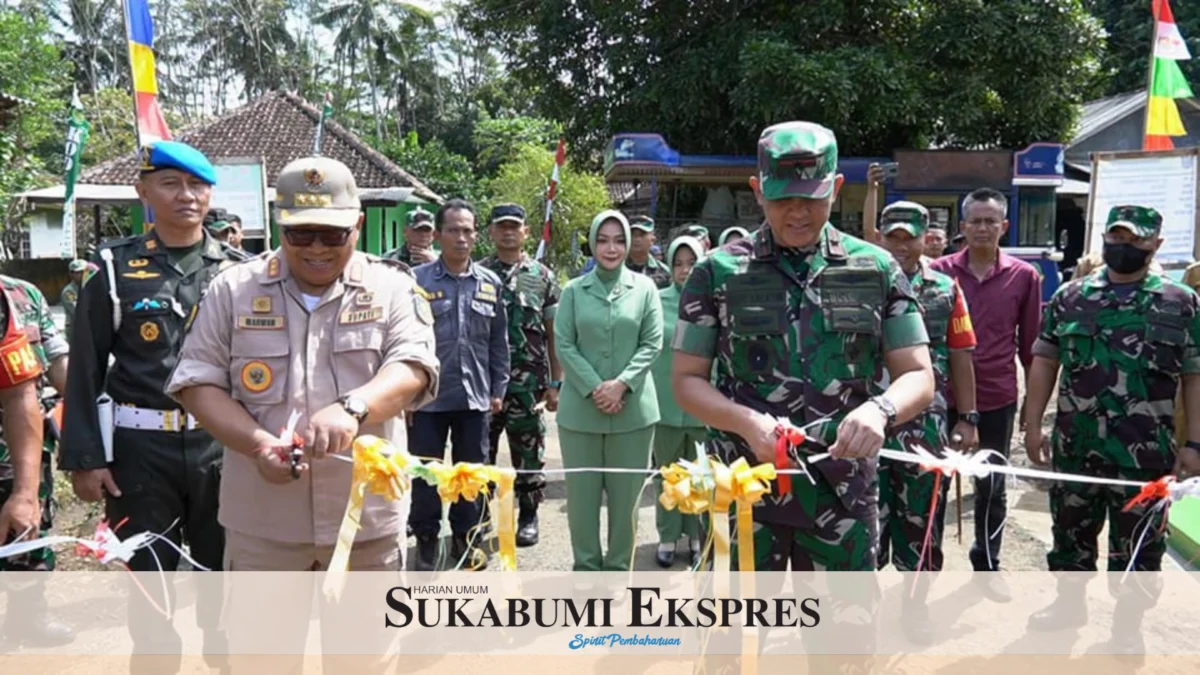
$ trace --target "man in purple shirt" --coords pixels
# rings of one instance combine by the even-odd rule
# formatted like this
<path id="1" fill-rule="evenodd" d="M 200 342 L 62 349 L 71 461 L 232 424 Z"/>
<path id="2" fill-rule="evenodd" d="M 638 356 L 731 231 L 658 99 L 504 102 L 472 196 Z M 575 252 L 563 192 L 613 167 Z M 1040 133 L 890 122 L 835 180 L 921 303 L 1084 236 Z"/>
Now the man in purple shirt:
<path id="1" fill-rule="evenodd" d="M 967 298 L 978 343 L 974 355 L 978 411 L 959 411 L 951 399 L 949 415 L 951 427 L 960 420 L 977 425 L 980 448 L 994 450 L 1005 457 L 1009 456 L 1018 396 L 1016 356 L 1027 372 L 1032 360 L 1032 347 L 1040 329 L 1041 280 L 1034 266 L 1000 252 L 1000 242 L 1008 230 L 1007 201 L 1002 193 L 986 188 L 974 190 L 963 202 L 961 230 L 965 236 L 964 249 L 933 261 L 931 268 L 956 278 Z M 1006 516 L 1006 485 L 1003 476 L 994 475 L 975 481 L 975 539 L 969 556 L 976 571 L 998 571 L 1003 527 Z M 986 575 L 985 591 L 994 600 L 1007 602 L 1012 596 L 1002 575 Z"/>

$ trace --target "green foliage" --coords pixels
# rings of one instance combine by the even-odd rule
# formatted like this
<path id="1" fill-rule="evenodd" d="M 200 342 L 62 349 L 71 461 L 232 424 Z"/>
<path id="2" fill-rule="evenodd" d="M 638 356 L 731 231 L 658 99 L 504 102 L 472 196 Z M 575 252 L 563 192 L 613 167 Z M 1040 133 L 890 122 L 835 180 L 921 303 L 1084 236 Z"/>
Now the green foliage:
<path id="1" fill-rule="evenodd" d="M 466 158 L 447 150 L 443 143 L 436 139 L 423 144 L 419 143 L 416 133 L 411 132 L 398 142 L 385 145 L 382 152 L 401 167 L 429 186 L 433 191 L 446 198 L 459 197 L 474 201 L 482 197 L 482 190 L 472 171 L 471 165 Z"/>
<path id="2" fill-rule="evenodd" d="M 1102 21 L 1108 34 L 1108 48 L 1103 61 L 1104 71 L 1111 76 L 1106 93 L 1112 95 L 1146 88 L 1154 25 L 1150 2 L 1131 2 L 1127 0 L 1087 0 L 1086 4 L 1092 13 Z M 1200 4 L 1192 0 L 1174 0 L 1171 4 L 1172 13 L 1181 33 L 1193 56 L 1191 60 L 1178 63 L 1192 86 L 1200 85 Z"/>
<path id="3" fill-rule="evenodd" d="M 599 174 L 578 170 L 568 158 L 562 169 L 553 209 L 551 244 L 547 257 L 549 264 L 557 269 L 565 269 L 575 262 L 571 254 L 570 238 L 588 227 L 592 218 L 599 212 L 611 207 L 611 199 L 603 178 Z M 541 236 L 546 195 L 554 162 L 554 152 L 539 145 L 524 145 L 515 149 L 512 160 L 500 167 L 496 177 L 489 182 L 491 198 L 481 209 L 481 214 L 488 212 L 493 204 L 508 202 L 521 204 L 526 210 L 531 235 L 526 245 L 530 253 L 535 252 Z"/>
<path id="4" fill-rule="evenodd" d="M 85 169 L 99 163 L 133 152 L 136 148 L 136 139 L 133 115 L 133 99 L 129 90 L 109 87 L 100 89 L 97 93 L 81 96 L 85 117 L 91 125 L 91 131 L 83 155 L 83 164 Z M 164 115 L 170 128 L 178 129 L 184 121 L 170 109 L 165 109 Z"/>
<path id="5" fill-rule="evenodd" d="M 494 175 L 501 165 L 514 159 L 520 147 L 530 145 L 551 149 L 555 148 L 562 133 L 561 125 L 548 120 L 524 116 L 513 116 L 497 118 L 486 117 L 478 121 L 474 128 L 473 140 L 476 151 L 476 165 L 483 175 Z"/>
<path id="6" fill-rule="evenodd" d="M 0 211 L 10 223 L 16 215 L 11 208 L 13 194 L 50 180 L 51 175 L 62 168 L 62 149 L 65 138 L 65 105 L 70 95 L 70 63 L 64 59 L 60 45 L 53 41 L 47 20 L 41 12 L 30 6 L 19 11 L 7 9 L 0 10 L 0 92 L 20 98 L 27 102 L 5 112 L 6 119 L 0 131 Z"/>
<path id="7" fill-rule="evenodd" d="M 926 145 L 1022 147 L 1029 142 L 1065 138 L 1071 131 L 1079 104 L 1097 93 L 1104 36 L 1098 23 L 1083 9 L 1083 0 L 817 0 L 801 3 L 742 3 L 734 13 L 726 2 L 678 0 L 650 3 L 628 0 L 587 3 L 559 0 L 515 4 L 508 0 L 474 0 L 466 25 L 480 40 L 502 49 L 512 74 L 533 90 L 541 116 L 562 120 L 577 152 L 597 163 L 604 141 L 618 131 L 657 131 L 686 153 L 748 154 L 763 126 L 791 119 L 808 119 L 826 124 L 840 134 L 844 155 L 867 155 Z"/>

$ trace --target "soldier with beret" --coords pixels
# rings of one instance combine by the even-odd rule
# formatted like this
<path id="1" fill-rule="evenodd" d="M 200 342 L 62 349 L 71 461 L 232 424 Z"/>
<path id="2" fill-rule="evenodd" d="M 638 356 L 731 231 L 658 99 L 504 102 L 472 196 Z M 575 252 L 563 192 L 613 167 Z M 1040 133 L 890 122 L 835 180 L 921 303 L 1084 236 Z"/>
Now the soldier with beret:
<path id="1" fill-rule="evenodd" d="M 202 227 L 217 178 L 212 164 L 199 150 L 178 141 L 158 141 L 143 148 L 136 190 L 156 219 L 152 230 L 101 245 L 94 263 L 99 268 L 81 290 L 70 349 L 71 357 L 59 467 L 70 473 L 76 495 L 88 502 L 104 501 L 106 518 L 113 524 L 124 522 L 119 534 L 123 538 L 145 531 L 160 533 L 178 545 L 186 540 L 195 561 L 211 569 L 221 569 L 225 537 L 216 515 L 221 464 L 221 445 L 163 391 L 177 360 L 182 340 L 209 285 L 219 270 L 243 259 L 245 255 L 217 241 Z M 131 604 L 130 629 L 139 652 L 181 654 L 182 642 L 173 629 L 164 631 L 152 610 L 134 611 Z M 175 570 L 180 558 L 177 549 L 160 542 L 135 554 L 129 566 L 136 571 Z M 216 619 L 219 598 L 202 598 L 198 614 Z M 111 405 L 112 427 L 101 428 L 101 405 Z M 212 644 L 218 637 L 206 631 L 206 652 L 217 653 Z"/>

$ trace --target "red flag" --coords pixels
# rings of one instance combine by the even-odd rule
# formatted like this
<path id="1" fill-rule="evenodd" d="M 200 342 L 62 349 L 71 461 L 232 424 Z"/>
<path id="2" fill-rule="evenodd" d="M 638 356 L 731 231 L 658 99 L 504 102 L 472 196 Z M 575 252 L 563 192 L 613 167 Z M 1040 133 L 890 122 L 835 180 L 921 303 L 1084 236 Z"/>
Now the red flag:
<path id="1" fill-rule="evenodd" d="M 542 260 L 548 250 L 551 237 L 552 209 L 560 176 L 561 168 L 565 160 L 565 140 L 560 137 L 556 154 L 555 161 L 547 194 L 543 233 L 536 255 L 536 260 Z"/>

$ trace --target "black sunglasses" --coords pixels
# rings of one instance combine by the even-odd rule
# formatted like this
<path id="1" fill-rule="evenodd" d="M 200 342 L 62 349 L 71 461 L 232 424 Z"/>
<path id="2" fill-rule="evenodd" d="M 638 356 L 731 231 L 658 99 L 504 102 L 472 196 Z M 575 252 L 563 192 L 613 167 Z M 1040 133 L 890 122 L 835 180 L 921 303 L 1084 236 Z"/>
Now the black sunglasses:
<path id="1" fill-rule="evenodd" d="M 318 238 L 324 246 L 334 248 L 344 246 L 348 240 L 353 228 L 332 228 L 308 229 L 284 228 L 283 233 L 289 244 L 296 247 L 307 247 L 312 246 Z"/>

